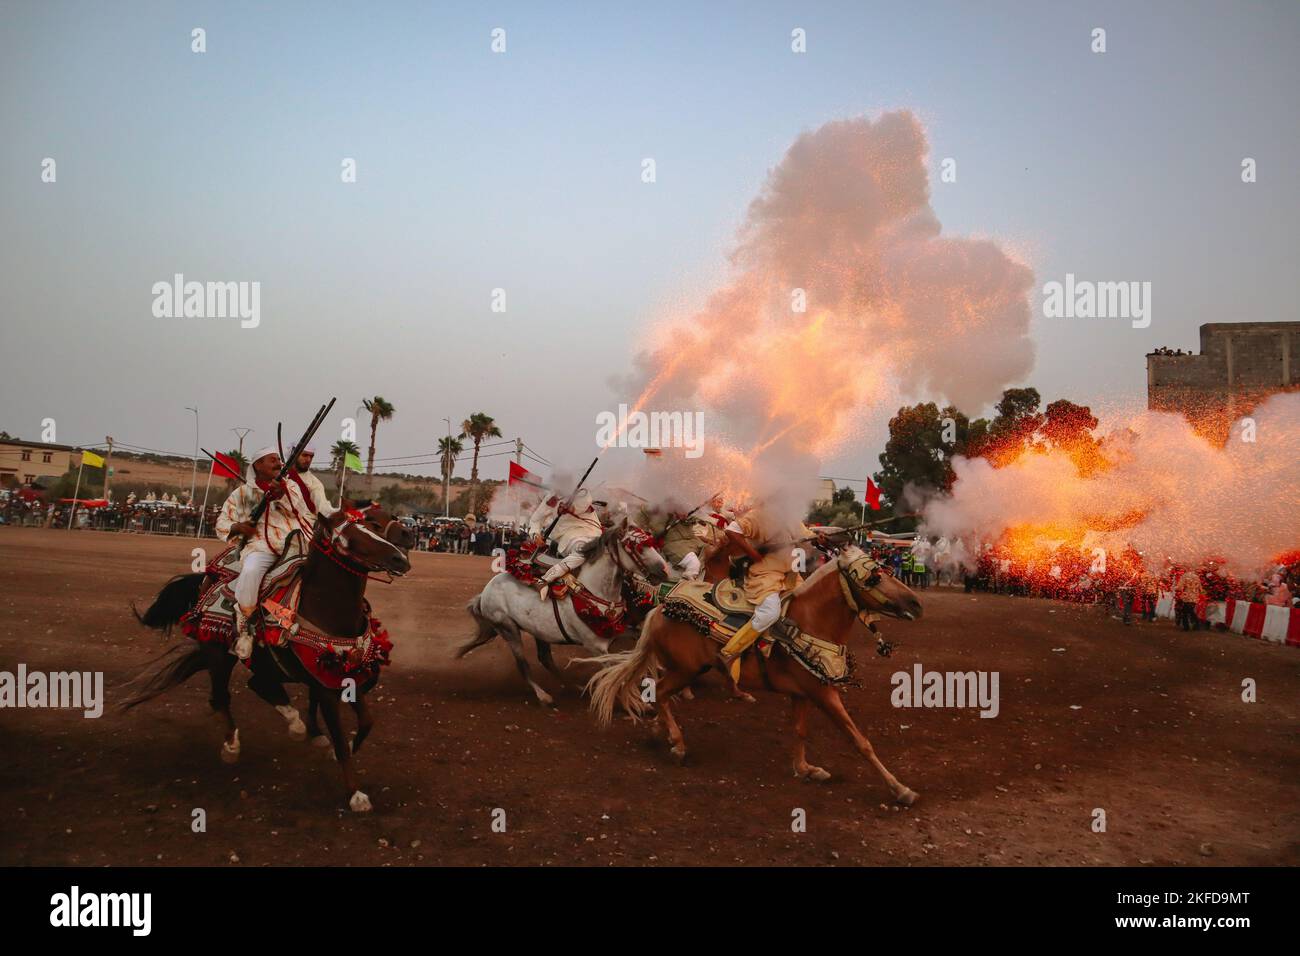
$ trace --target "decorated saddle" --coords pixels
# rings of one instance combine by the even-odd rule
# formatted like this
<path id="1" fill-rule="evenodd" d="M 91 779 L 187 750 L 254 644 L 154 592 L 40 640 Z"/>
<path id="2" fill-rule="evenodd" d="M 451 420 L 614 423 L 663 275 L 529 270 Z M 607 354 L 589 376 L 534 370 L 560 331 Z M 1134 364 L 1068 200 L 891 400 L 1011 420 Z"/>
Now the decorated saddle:
<path id="1" fill-rule="evenodd" d="M 665 586 L 661 599 L 663 614 L 669 619 L 688 624 L 720 644 L 725 644 L 753 615 L 755 608 L 746 600 L 743 589 L 728 579 L 719 582 L 685 581 Z M 852 685 L 853 660 L 846 646 L 823 640 L 803 631 L 785 616 L 793 591 L 782 596 L 781 616 L 750 649 L 764 657 L 769 657 L 774 647 L 780 647 L 822 682 L 834 685 Z"/>
<path id="2" fill-rule="evenodd" d="M 372 615 L 367 601 L 365 611 L 369 625 L 361 636 L 349 638 L 326 635 L 297 615 L 302 571 L 311 545 L 303 532 L 295 530 L 287 537 L 283 551 L 265 575 L 259 594 L 259 612 L 253 617 L 260 641 L 273 650 L 290 650 L 316 679 L 329 688 L 340 689 L 345 678 L 353 678 L 362 690 L 375 683 L 381 666 L 388 664 L 392 643 L 380 622 Z M 194 608 L 181 617 L 180 627 L 186 635 L 200 642 L 216 641 L 231 647 L 235 638 L 235 600 L 232 587 L 240 566 L 240 551 L 234 544 L 216 556 L 207 566 L 205 585 Z"/>
<path id="3" fill-rule="evenodd" d="M 615 601 L 606 601 L 586 588 L 571 574 L 566 574 L 549 585 L 549 595 L 558 628 L 569 643 L 577 643 L 566 631 L 559 613 L 559 602 L 569 599 L 583 623 L 601 638 L 613 639 L 626 632 L 630 627 L 639 625 L 639 620 L 628 611 L 646 610 L 646 607 L 630 606 L 626 596 Z M 518 549 L 510 549 L 506 555 L 506 572 L 530 588 L 540 587 L 542 575 L 559 560 L 535 542 L 527 542 Z"/>

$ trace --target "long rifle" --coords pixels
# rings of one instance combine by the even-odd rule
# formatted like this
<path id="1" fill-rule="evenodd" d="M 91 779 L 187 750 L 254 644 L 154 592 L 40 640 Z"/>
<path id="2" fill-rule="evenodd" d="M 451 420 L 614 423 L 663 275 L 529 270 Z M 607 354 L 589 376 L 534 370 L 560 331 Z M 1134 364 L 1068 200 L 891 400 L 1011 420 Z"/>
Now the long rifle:
<path id="1" fill-rule="evenodd" d="M 557 513 L 545 530 L 543 534 L 543 539 L 549 539 L 551 533 L 556 524 L 563 513 L 563 507 L 571 504 L 599 460 L 597 456 L 592 462 L 575 487 L 573 492 L 557 509 Z"/>
<path id="2" fill-rule="evenodd" d="M 287 460 L 282 461 L 282 467 L 272 483 L 276 484 L 284 479 L 305 447 L 309 444 L 314 435 L 324 421 L 335 403 L 336 399 L 332 397 L 328 404 L 322 406 L 292 450 Z M 255 525 L 271 502 L 267 491 L 252 512 L 247 523 Z"/>
<path id="3" fill-rule="evenodd" d="M 664 529 L 664 534 L 677 524 L 686 522 L 697 512 L 712 501 L 714 497 L 717 497 L 717 493 L 714 493 L 682 516 L 674 518 L 668 522 Z"/>

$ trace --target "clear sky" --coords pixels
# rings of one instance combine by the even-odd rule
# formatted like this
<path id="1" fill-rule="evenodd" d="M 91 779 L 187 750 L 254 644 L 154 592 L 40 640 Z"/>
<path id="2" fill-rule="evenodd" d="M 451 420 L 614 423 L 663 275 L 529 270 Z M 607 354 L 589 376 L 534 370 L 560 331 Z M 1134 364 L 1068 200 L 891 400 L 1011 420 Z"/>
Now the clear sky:
<path id="1" fill-rule="evenodd" d="M 232 448 L 231 425 L 254 426 L 253 444 L 272 440 L 277 419 L 294 433 L 331 393 L 346 415 L 364 395 L 383 394 L 398 412 L 380 431 L 380 457 L 425 453 L 452 422 L 480 409 L 556 464 L 583 465 L 593 453 L 594 415 L 632 397 L 611 391 L 654 319 L 695 306 L 725 278 L 734 232 L 764 178 L 798 134 L 833 119 L 908 107 L 924 121 L 931 143 L 933 206 L 947 234 L 995 237 L 1035 269 L 1037 289 L 1070 271 L 1083 278 L 1153 282 L 1153 324 L 1044 320 L 1034 297 L 1037 364 L 1027 385 L 1103 409 L 1145 403 L 1145 351 L 1159 345 L 1196 349 L 1198 325 L 1213 321 L 1298 319 L 1300 3 L 1112 3 L 75 3 L 2 0 L 0 21 L 0 429 L 33 438 L 52 416 L 62 443 L 99 442 L 106 433 L 137 445 L 189 452 L 197 403 L 204 446 Z M 151 286 L 180 272 L 190 279 L 261 281 L 261 327 L 241 330 L 237 319 L 155 319 Z M 887 409 L 823 473 L 859 476 L 876 467 Z M 938 183 L 938 162 L 957 159 L 957 183 Z M 1258 161 L 1258 183 L 1241 183 L 1242 158 Z M 340 183 L 343 158 L 356 158 L 358 182 Z M 790 52 L 793 28 L 807 30 L 807 54 Z M 191 53 L 192 28 L 206 29 L 207 53 Z M 1090 51 L 1092 28 L 1106 29 L 1107 53 Z M 491 30 L 506 29 L 507 53 L 491 53 Z M 658 182 L 641 182 L 642 158 L 655 158 Z M 57 183 L 41 182 L 43 158 L 56 159 Z M 507 312 L 491 311 L 492 289 L 506 289 Z M 483 472 L 502 477 L 504 457 Z"/>

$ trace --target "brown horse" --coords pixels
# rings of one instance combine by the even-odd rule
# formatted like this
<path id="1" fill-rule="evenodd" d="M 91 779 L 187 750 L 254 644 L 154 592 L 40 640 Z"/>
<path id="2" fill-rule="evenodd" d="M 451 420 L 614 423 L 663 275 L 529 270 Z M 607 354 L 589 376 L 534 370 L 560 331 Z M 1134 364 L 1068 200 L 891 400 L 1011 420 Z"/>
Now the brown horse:
<path id="1" fill-rule="evenodd" d="M 317 519 L 302 570 L 298 614 L 304 626 L 326 638 L 352 639 L 367 632 L 369 621 L 364 594 L 370 573 L 405 574 L 411 567 L 406 553 L 414 542 L 411 532 L 376 505 L 360 512 L 349 506 Z M 306 737 L 307 728 L 291 704 L 284 682 L 308 685 L 312 730 L 318 709 L 324 718 L 354 811 L 370 811 L 369 797 L 360 790 L 350 759 L 370 733 L 374 722 L 364 697 L 378 682 L 379 665 L 357 675 L 354 699 L 350 700 L 359 726 L 349 748 L 339 719 L 344 690 L 326 685 L 287 644 L 271 647 L 259 642 L 251 657 L 249 687 L 281 713 L 288 723 L 291 737 Z M 176 686 L 197 672 L 207 670 L 211 680 L 210 706 L 223 720 L 222 761 L 236 763 L 240 753 L 239 733 L 231 711 L 229 682 L 237 660 L 220 641 L 195 641 L 192 646 L 179 644 L 151 663 L 128 682 L 129 694 L 118 706 L 125 711 Z M 210 581 L 204 571 L 178 576 L 164 586 L 149 609 L 136 617 L 145 625 L 168 633 L 197 602 Z"/>
<path id="2" fill-rule="evenodd" d="M 687 757 L 683 733 L 673 714 L 671 697 L 717 666 L 719 645 L 692 625 L 665 618 L 662 607 L 650 612 L 635 649 L 595 659 L 607 666 L 588 681 L 592 710 L 602 725 L 610 724 L 616 705 L 638 718 L 650 708 L 641 695 L 643 679 L 653 678 L 658 720 L 679 763 Z M 922 615 L 918 597 L 857 547 L 851 547 L 812 574 L 794 592 L 785 615 L 805 633 L 844 646 L 862 614 L 872 612 L 913 621 Z M 753 649 L 742 657 L 740 687 L 784 694 L 791 698 L 794 736 L 793 765 L 796 776 L 820 782 L 829 779 L 829 772 L 808 762 L 805 756 L 806 724 L 810 706 L 817 705 L 850 739 L 856 748 L 879 772 L 900 804 L 911 805 L 919 795 L 898 781 L 879 760 L 866 736 L 860 732 L 845 707 L 840 690 L 821 681 L 778 644 L 766 661 Z"/>

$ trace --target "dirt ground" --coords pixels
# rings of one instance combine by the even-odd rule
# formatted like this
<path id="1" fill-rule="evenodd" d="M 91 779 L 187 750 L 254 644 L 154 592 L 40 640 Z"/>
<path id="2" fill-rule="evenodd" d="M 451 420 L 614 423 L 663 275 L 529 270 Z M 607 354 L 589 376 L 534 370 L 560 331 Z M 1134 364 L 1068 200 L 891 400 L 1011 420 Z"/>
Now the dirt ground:
<path id="1" fill-rule="evenodd" d="M 913 809 L 895 809 L 882 782 L 819 713 L 811 719 L 809 758 L 834 774 L 828 784 L 803 783 L 791 774 L 787 703 L 769 694 L 754 705 L 727 701 L 713 682 L 679 708 L 692 758 L 679 768 L 649 730 L 623 721 L 599 731 L 585 710 L 578 667 L 554 711 L 534 704 L 500 641 L 457 662 L 451 652 L 472 633 L 464 605 L 490 574 L 487 558 L 417 553 L 411 575 L 390 586 L 371 585 L 370 597 L 397 646 L 375 697 L 376 730 L 357 759 L 376 813 L 350 814 L 336 766 L 327 752 L 288 738 L 282 719 L 235 678 L 234 705 L 243 744 L 241 763 L 229 767 L 218 760 L 219 729 L 208 711 L 206 675 L 128 714 L 89 719 L 69 710 L 0 710 L 0 864 L 148 865 L 813 865 L 1300 864 L 1300 650 L 1221 633 L 1182 634 L 1166 623 L 1123 626 L 1094 610 L 1049 602 L 930 589 L 920 623 L 886 622 L 886 634 L 904 644 L 886 661 L 856 641 L 862 687 L 846 692 L 849 708 L 892 772 L 922 795 Z M 109 689 L 161 649 L 162 640 L 134 623 L 127 602 L 147 600 L 170 575 L 189 569 L 192 540 L 4 527 L 0 532 L 0 670 L 102 670 Z M 894 709 L 889 675 L 920 662 L 928 670 L 980 670 L 1000 673 L 1000 715 L 982 720 L 975 709 Z M 1257 682 L 1258 703 L 1241 701 L 1244 678 Z M 195 808 L 206 811 L 207 832 L 191 831 Z M 1093 832 L 1094 809 L 1105 810 L 1106 832 Z M 791 830 L 798 809 L 806 813 L 806 833 Z M 497 809 L 505 812 L 506 832 L 491 829 Z"/>

